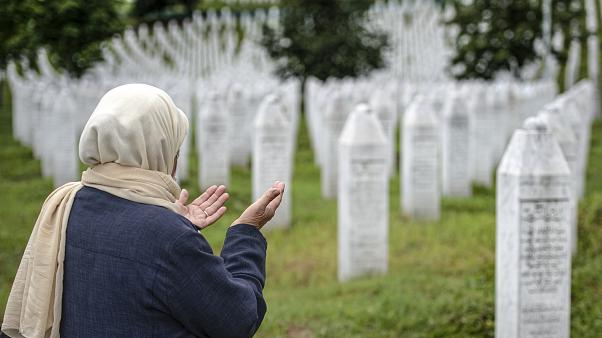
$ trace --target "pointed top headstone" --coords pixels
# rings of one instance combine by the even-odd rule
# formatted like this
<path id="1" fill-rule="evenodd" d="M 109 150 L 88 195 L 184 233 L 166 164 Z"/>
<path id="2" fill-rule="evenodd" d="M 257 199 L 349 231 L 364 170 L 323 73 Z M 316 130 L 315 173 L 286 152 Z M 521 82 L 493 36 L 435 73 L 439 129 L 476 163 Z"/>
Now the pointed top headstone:
<path id="1" fill-rule="evenodd" d="M 366 104 L 360 104 L 350 113 L 339 140 L 340 144 L 353 145 L 362 145 L 385 144 L 387 142 L 385 134 L 380 123 L 370 107 Z"/>

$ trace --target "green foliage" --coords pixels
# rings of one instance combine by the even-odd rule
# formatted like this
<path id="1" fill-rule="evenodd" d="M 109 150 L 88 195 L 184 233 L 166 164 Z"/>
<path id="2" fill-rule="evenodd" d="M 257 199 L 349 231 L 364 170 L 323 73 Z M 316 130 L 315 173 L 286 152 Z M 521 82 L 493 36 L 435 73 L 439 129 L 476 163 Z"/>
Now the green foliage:
<path id="1" fill-rule="evenodd" d="M 4 69 L 10 60 L 20 60 L 23 56 L 31 59 L 35 58 L 37 48 L 35 39 L 36 31 L 35 22 L 33 22 L 33 13 L 39 11 L 41 7 L 37 2 L 24 0 L 4 0 L 0 8 L 0 69 Z"/>
<path id="2" fill-rule="evenodd" d="M 542 17 L 541 1 L 535 0 L 510 0 L 506 1 L 492 0 L 474 0 L 469 4 L 465 1 L 455 0 L 450 3 L 455 8 L 456 16 L 445 23 L 449 25 L 454 25 L 460 30 L 455 41 L 456 52 L 452 60 L 452 72 L 457 79 L 469 79 L 473 78 L 492 79 L 497 72 L 508 71 L 518 78 L 522 67 L 538 59 L 534 46 L 535 39 L 542 39 L 542 31 L 541 27 Z"/>
<path id="3" fill-rule="evenodd" d="M 199 0 L 136 0 L 130 14 L 140 22 L 150 22 L 159 20 L 163 21 L 173 19 L 180 19 L 184 17 L 191 16 L 194 9 L 198 6 Z"/>
<path id="4" fill-rule="evenodd" d="M 552 49 L 552 52 L 561 65 L 564 65 L 568 59 L 569 47 L 572 39 L 578 39 L 582 44 L 586 44 L 587 36 L 585 25 L 585 9 L 582 0 L 551 0 L 552 12 L 552 32 L 561 32 L 564 36 L 563 45 Z"/>
<path id="5" fill-rule="evenodd" d="M 372 4 L 372 1 L 348 0 L 282 0 L 281 5 L 280 27 L 275 29 L 266 25 L 264 29 L 264 37 L 262 43 L 271 57 L 279 63 L 277 74 L 284 78 L 294 77 L 302 80 L 312 75 L 322 81 L 330 77 L 340 78 L 361 76 L 384 66 L 382 51 L 387 45 L 387 38 L 385 34 L 368 31 L 363 25 L 364 14 Z"/>
<path id="6" fill-rule="evenodd" d="M 40 48 L 46 48 L 52 63 L 58 68 L 65 70 L 74 76 L 79 77 L 90 67 L 102 58 L 101 51 L 101 42 L 122 31 L 124 27 L 124 18 L 121 14 L 122 0 L 88 0 L 84 1 L 68 0 L 5 0 L 0 9 L 0 69 L 5 67 L 10 60 L 19 60 L 25 55 L 34 66 L 36 51 Z"/>

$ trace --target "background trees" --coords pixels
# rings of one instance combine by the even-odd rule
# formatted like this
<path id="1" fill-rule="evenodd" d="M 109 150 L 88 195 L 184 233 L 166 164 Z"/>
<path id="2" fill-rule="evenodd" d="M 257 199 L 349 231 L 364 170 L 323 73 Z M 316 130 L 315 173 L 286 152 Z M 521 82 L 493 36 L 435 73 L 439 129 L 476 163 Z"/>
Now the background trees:
<path id="1" fill-rule="evenodd" d="M 265 25 L 263 44 L 272 58 L 278 61 L 279 66 L 276 72 L 283 78 L 295 77 L 303 80 L 310 76 L 325 80 L 330 77 L 339 78 L 361 76 L 384 66 L 382 51 L 387 45 L 387 38 L 384 34 L 371 31 L 362 25 L 365 12 L 372 6 L 372 1 L 346 0 L 333 0 L 329 1 L 313 0 L 284 0 L 281 5 L 280 30 Z"/>
<path id="2" fill-rule="evenodd" d="M 46 48 L 49 54 L 51 62 L 59 69 L 63 69 L 74 76 L 80 76 L 95 62 L 101 59 L 101 42 L 122 31 L 125 26 L 125 22 L 122 9 L 125 4 L 120 0 L 88 0 L 84 1 L 64 0 L 37 1 L 33 0 L 4 0 L 0 10 L 0 67 L 4 68 L 10 60 L 20 60 L 23 56 L 29 59 L 31 65 L 35 67 L 35 60 L 36 51 L 40 48 Z"/>
<path id="3" fill-rule="evenodd" d="M 451 62 L 451 73 L 458 79 L 478 78 L 487 80 L 491 79 L 500 71 L 510 72 L 515 78 L 520 78 L 522 68 L 531 63 L 541 60 L 547 47 L 560 66 L 558 83 L 562 85 L 571 41 L 578 40 L 585 49 L 588 34 L 585 28 L 585 17 L 584 0 L 547 0 L 550 6 L 551 36 L 561 34 L 560 44 L 552 43 L 549 47 L 544 43 L 551 37 L 545 37 L 542 27 L 543 19 L 543 7 L 546 0 L 510 0 L 506 1 L 490 0 L 475 0 L 471 2 L 459 0 L 452 0 L 447 3 L 454 8 L 456 15 L 445 23 L 451 26 L 455 26 L 458 32 L 454 42 L 456 51 Z M 581 62 L 584 67 L 587 62 Z M 582 57 L 587 54 L 582 52 Z M 586 75 L 582 70 L 581 75 Z"/>
<path id="4" fill-rule="evenodd" d="M 489 80 L 493 78 L 496 73 L 502 71 L 510 71 L 516 78 L 520 77 L 520 71 L 523 66 L 540 58 L 534 48 L 534 42 L 538 39 L 542 40 L 542 16 L 541 1 L 521 0 L 502 1 L 492 0 L 475 0 L 470 5 L 463 1 L 456 0 L 451 2 L 456 14 L 453 18 L 447 21 L 447 25 L 455 25 L 458 29 L 458 33 L 454 42 L 456 51 L 451 62 L 452 72 L 456 78 L 461 79 L 480 78 Z"/>

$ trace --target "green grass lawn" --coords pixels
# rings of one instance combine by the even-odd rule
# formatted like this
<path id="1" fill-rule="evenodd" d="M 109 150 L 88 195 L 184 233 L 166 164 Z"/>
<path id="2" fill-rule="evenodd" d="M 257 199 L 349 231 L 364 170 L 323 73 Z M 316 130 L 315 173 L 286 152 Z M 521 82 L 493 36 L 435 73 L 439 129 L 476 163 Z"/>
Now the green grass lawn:
<path id="1" fill-rule="evenodd" d="M 265 292 L 269 311 L 258 333 L 258 337 L 493 337 L 494 327 L 495 196 L 493 191 L 477 187 L 475 197 L 468 199 L 443 199 L 442 221 L 435 223 L 416 223 L 399 216 L 399 178 L 395 176 L 390 185 L 390 226 L 389 273 L 384 276 L 362 279 L 343 284 L 337 283 L 336 272 L 336 202 L 320 197 L 319 171 L 314 165 L 306 129 L 302 125 L 296 154 L 294 179 L 292 187 L 294 223 L 290 230 L 268 233 L 268 276 Z M 5 102 L 0 113 L 0 272 L 0 315 L 3 313 L 13 277 L 41 204 L 52 188 L 51 180 L 40 178 L 40 163 L 32 158 L 32 151 L 12 140 L 10 128 L 10 110 Z M 597 122 L 594 126 L 586 197 L 580 205 L 579 251 L 573 262 L 572 307 L 572 337 L 598 337 L 602 331 L 602 176 L 598 173 L 602 171 L 602 123 Z M 249 203 L 251 198 L 251 172 L 247 169 L 235 169 L 232 173 L 228 214 L 217 224 L 202 232 L 218 251 L 227 227 Z M 182 183 L 194 195 L 198 194 L 196 177 L 198 169 L 193 165 L 190 181 Z"/>

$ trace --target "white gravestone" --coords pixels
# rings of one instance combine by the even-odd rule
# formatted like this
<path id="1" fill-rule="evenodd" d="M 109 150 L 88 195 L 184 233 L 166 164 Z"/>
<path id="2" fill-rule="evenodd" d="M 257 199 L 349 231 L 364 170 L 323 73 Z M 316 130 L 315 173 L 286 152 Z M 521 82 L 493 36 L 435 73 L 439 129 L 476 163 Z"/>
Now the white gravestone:
<path id="1" fill-rule="evenodd" d="M 538 116 L 546 126 L 546 127 L 554 136 L 560 147 L 571 173 L 571 183 L 573 195 L 570 212 L 571 234 L 571 245 L 572 253 L 575 254 L 577 247 L 577 203 L 578 197 L 576 187 L 578 176 L 578 155 L 578 142 L 566 118 L 563 114 L 561 105 L 555 103 L 546 106 Z"/>
<path id="2" fill-rule="evenodd" d="M 253 197 L 257 200 L 276 180 L 286 183 L 285 193 L 281 204 L 272 220 L 266 224 L 265 229 L 285 228 L 291 225 L 292 211 L 291 191 L 293 159 L 292 148 L 292 139 L 293 125 L 285 106 L 273 95 L 268 95 L 260 105 L 254 122 L 252 168 Z"/>
<path id="3" fill-rule="evenodd" d="M 410 217 L 433 220 L 438 220 L 440 216 L 439 160 L 439 139 L 436 111 L 435 113 L 430 102 L 419 96 L 410 106 L 404 115 L 401 140 L 402 146 L 401 166 L 402 170 L 401 181 L 401 206 L 402 212 Z"/>
<path id="4" fill-rule="evenodd" d="M 492 136 L 494 126 L 492 116 L 490 103 L 488 99 L 488 89 L 482 85 L 476 88 L 476 91 L 472 107 L 472 123 L 473 171 L 473 179 L 476 183 L 481 184 L 487 187 L 491 187 L 494 161 L 493 157 L 494 139 Z"/>
<path id="5" fill-rule="evenodd" d="M 200 103 L 205 106 L 200 108 L 199 113 L 197 130 L 199 139 L 199 183 L 202 191 L 213 185 L 228 185 L 230 172 L 229 153 L 228 124 L 229 120 L 227 111 L 221 97 L 217 95 L 213 94 L 205 102 Z"/>
<path id="6" fill-rule="evenodd" d="M 589 141 L 587 138 L 587 132 L 584 124 L 585 112 L 583 112 L 575 98 L 563 96 L 561 100 L 562 110 L 574 134 L 578 144 L 577 159 L 577 168 L 575 171 L 575 187 L 576 193 L 579 199 L 583 197 L 585 189 L 585 177 L 587 158 L 588 157 L 587 150 Z"/>
<path id="7" fill-rule="evenodd" d="M 389 149 L 388 166 L 389 176 L 393 175 L 396 167 L 395 148 L 395 129 L 397 122 L 396 117 L 397 113 L 396 108 L 396 102 L 391 99 L 391 95 L 385 90 L 376 90 L 371 99 L 371 106 L 376 114 L 381 124 L 386 135 Z"/>
<path id="8" fill-rule="evenodd" d="M 191 128 L 187 133 L 183 142 L 180 148 L 179 153 L 176 174 L 176 179 L 181 182 L 189 178 L 189 162 L 191 146 Z M 192 95 L 189 91 L 188 88 L 182 85 L 183 86 L 176 86 L 172 92 L 171 96 L 176 104 L 184 113 L 187 117 L 188 121 L 192 122 L 191 114 L 192 108 Z"/>
<path id="9" fill-rule="evenodd" d="M 55 188 L 63 185 L 63 184 L 77 180 L 79 171 L 77 156 L 75 126 L 74 116 L 77 110 L 72 94 L 65 90 L 63 90 L 57 99 L 53 112 L 58 123 L 53 131 L 54 135 L 54 142 L 52 158 L 53 166 L 53 179 Z"/>
<path id="10" fill-rule="evenodd" d="M 251 146 L 250 147 L 249 119 L 247 98 L 241 85 L 235 82 L 230 88 L 227 99 L 228 110 L 230 121 L 230 138 L 231 142 L 230 153 L 230 161 L 232 165 L 247 167 L 249 161 Z"/>
<path id="11" fill-rule="evenodd" d="M 490 136 L 493 140 L 492 155 L 492 170 L 497 165 L 504 151 L 507 142 L 508 116 L 510 112 L 509 106 L 510 102 L 509 91 L 508 86 L 504 84 L 497 84 L 490 87 L 489 90 L 490 109 L 492 127 Z"/>
<path id="12" fill-rule="evenodd" d="M 466 102 L 466 97 L 458 92 L 451 98 L 450 106 L 445 111 L 443 116 L 442 137 L 442 185 L 443 195 L 448 196 L 468 197 L 472 195 L 471 169 L 470 116 Z"/>
<path id="13" fill-rule="evenodd" d="M 515 132 L 503 157 L 497 172 L 496 215 L 496 337 L 545 338 L 568 338 L 570 326 L 570 287 L 571 265 L 570 242 L 570 208 L 572 195 L 569 169 L 557 141 L 538 118 L 528 118 L 523 128 Z"/>
<path id="14" fill-rule="evenodd" d="M 338 226 L 338 277 L 341 282 L 364 275 L 380 274 L 387 272 L 388 248 L 388 220 L 389 216 L 388 199 L 388 148 L 386 136 L 377 118 L 366 105 L 359 105 L 349 116 L 339 141 Z"/>
<path id="15" fill-rule="evenodd" d="M 334 93 L 327 106 L 324 118 L 324 149 L 323 147 L 324 156 L 321 171 L 321 190 L 323 198 L 332 198 L 336 197 L 337 191 L 338 171 L 337 166 L 338 158 L 337 154 L 338 150 L 338 141 L 344 125 L 346 117 L 348 114 L 344 103 L 345 97 L 338 91 Z"/>

